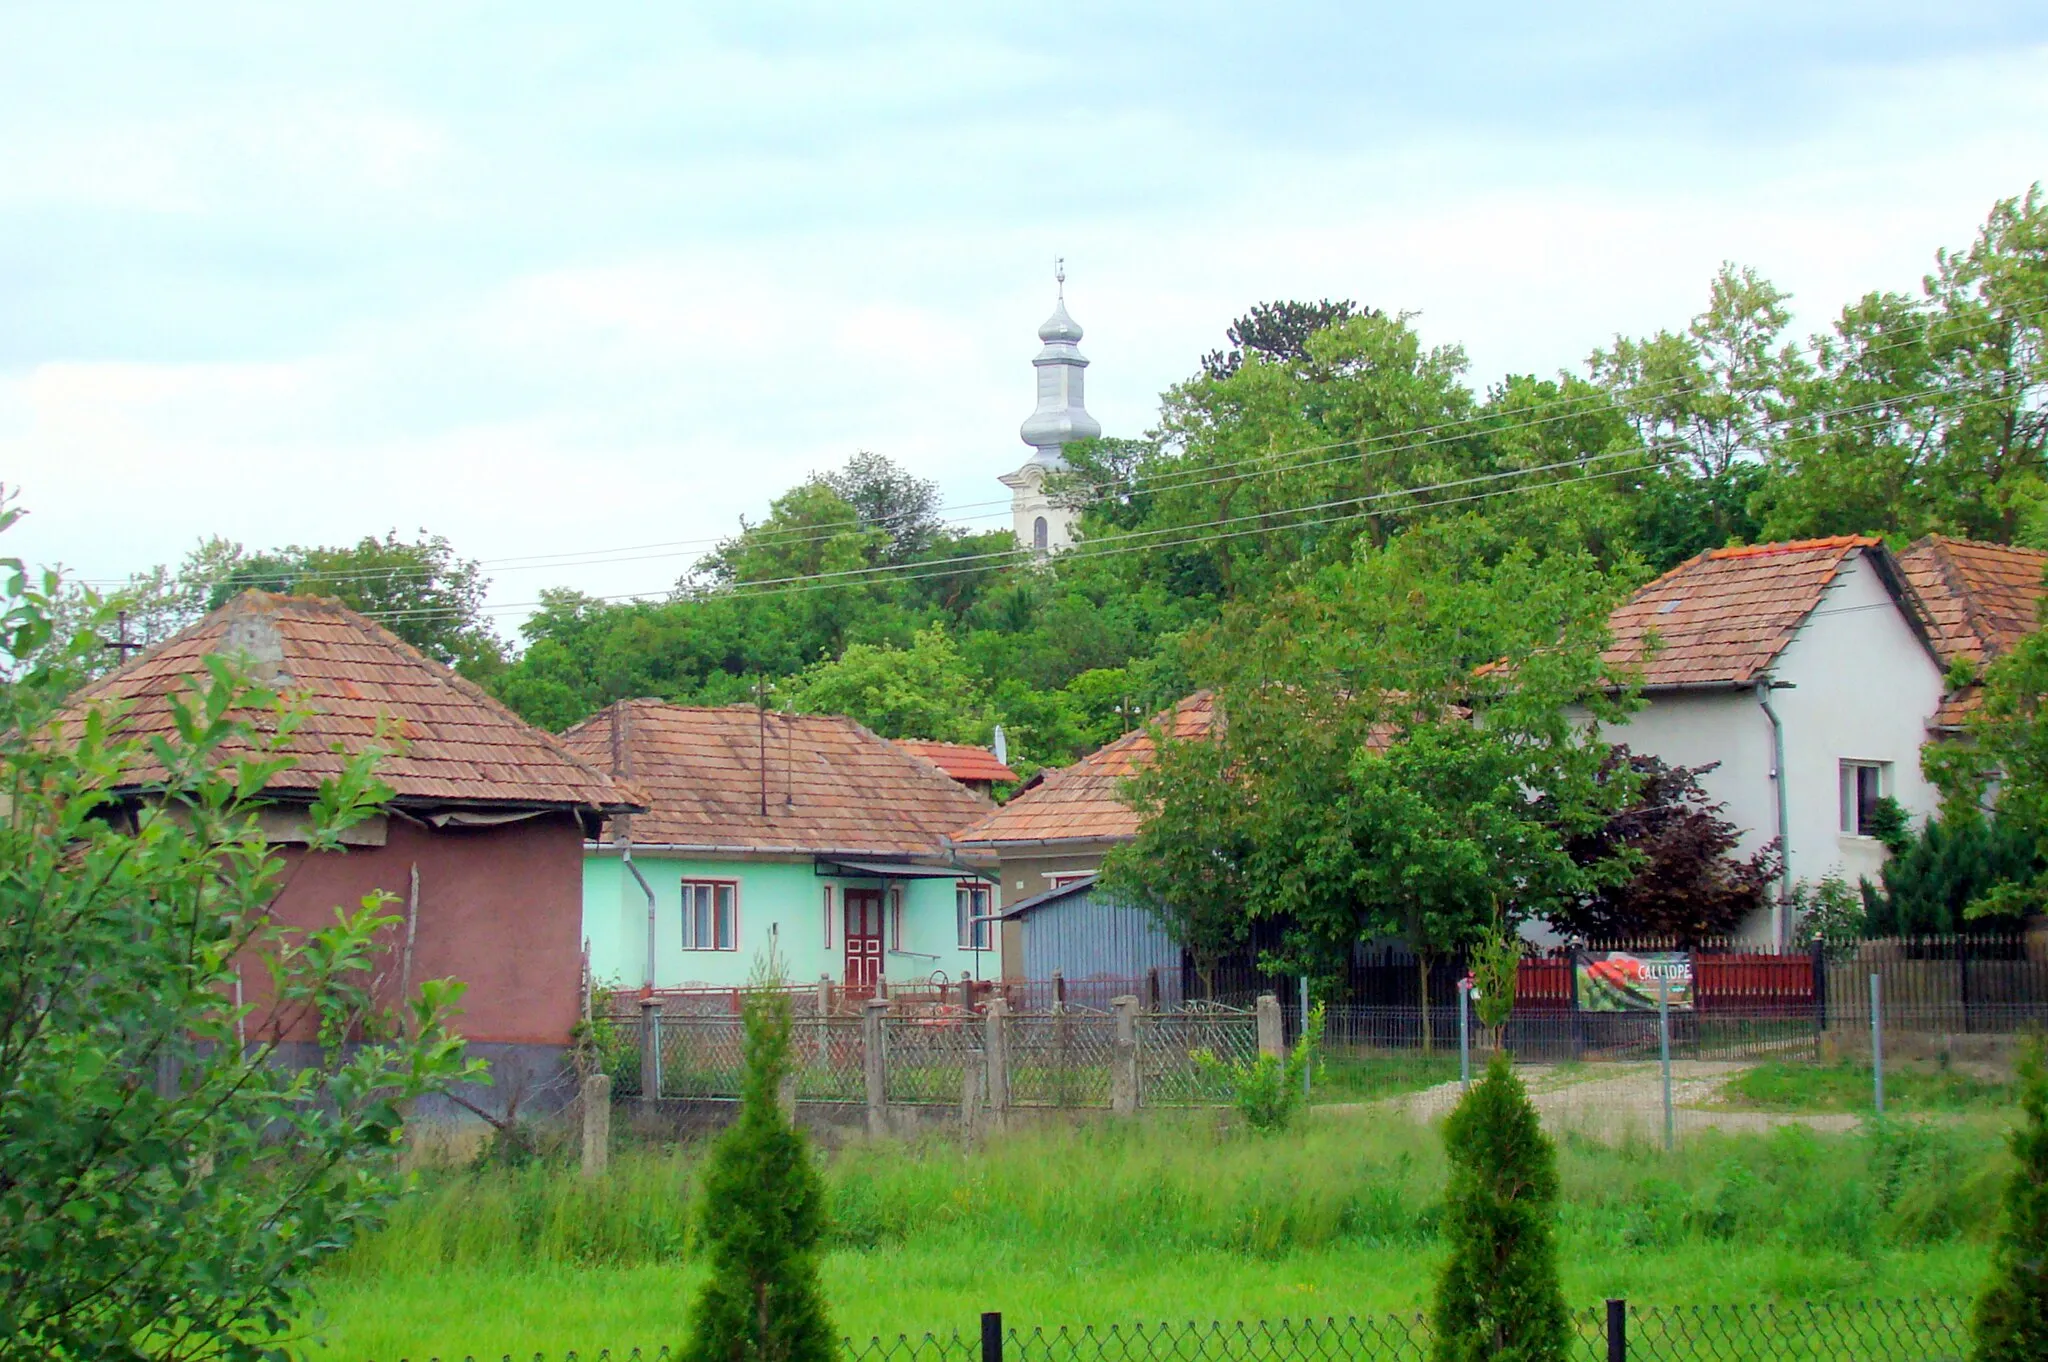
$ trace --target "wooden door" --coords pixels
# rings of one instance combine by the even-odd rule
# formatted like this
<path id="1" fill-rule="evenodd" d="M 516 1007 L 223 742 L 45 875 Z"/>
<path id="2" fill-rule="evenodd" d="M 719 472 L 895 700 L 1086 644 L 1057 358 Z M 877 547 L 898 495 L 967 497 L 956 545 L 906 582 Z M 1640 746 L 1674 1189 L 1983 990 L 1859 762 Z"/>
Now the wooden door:
<path id="1" fill-rule="evenodd" d="M 883 894 L 876 890 L 848 889 L 843 894 L 844 914 L 845 983 L 849 990 L 871 995 L 883 975 Z"/>

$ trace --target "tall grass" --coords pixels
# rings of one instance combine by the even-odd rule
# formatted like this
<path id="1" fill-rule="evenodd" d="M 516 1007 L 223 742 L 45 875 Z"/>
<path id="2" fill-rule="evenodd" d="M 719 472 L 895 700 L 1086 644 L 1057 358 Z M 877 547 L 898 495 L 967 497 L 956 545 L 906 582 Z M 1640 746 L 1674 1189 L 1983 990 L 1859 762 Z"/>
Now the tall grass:
<path id="1" fill-rule="evenodd" d="M 1033 1129 L 970 1146 L 950 1137 L 856 1145 L 824 1157 L 835 1247 L 858 1252 L 904 1246 L 956 1245 L 964 1255 L 1002 1251 L 1056 1261 L 1210 1251 L 1260 1260 L 1325 1248 L 1434 1245 L 1444 1167 L 1438 1134 L 1401 1119 L 1321 1114 L 1281 1137 L 1253 1137 L 1197 1116 Z M 1671 1156 L 1652 1146 L 1609 1147 L 1568 1137 L 1561 1150 L 1563 1239 L 1568 1252 L 1625 1253 L 1731 1243 L 1863 1257 L 1890 1249 L 1972 1239 L 1992 1223 L 2006 1155 L 1991 1127 L 1899 1124 L 1848 1135 L 1818 1135 L 1794 1126 L 1768 1135 L 1698 1135 Z M 426 1175 L 383 1232 L 366 1240 L 330 1269 L 336 1277 L 362 1279 L 445 1269 L 687 1264 L 696 1254 L 691 1228 L 698 1150 L 623 1150 L 605 1179 L 587 1180 L 558 1163 Z"/>

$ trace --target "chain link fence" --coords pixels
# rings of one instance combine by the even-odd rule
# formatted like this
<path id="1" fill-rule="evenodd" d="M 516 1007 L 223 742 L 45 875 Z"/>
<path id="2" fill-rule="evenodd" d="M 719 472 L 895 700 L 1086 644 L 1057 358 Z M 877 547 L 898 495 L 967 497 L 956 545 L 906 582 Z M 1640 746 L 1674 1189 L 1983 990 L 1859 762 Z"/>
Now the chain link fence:
<path id="1" fill-rule="evenodd" d="M 1573 1313 L 1571 1357 L 1577 1362 L 1957 1362 L 1969 1355 L 1968 1300 L 1939 1298 L 1662 1307 L 1613 1302 Z M 934 1334 L 843 1341 L 843 1356 L 854 1362 L 1425 1362 L 1433 1341 L 1426 1319 L 1417 1313 L 1379 1316 L 1266 1321 L 1020 1328 L 1006 1325 L 999 1314 L 984 1316 L 980 1335 Z M 673 1362 L 674 1354 L 666 1349 L 559 1353 L 557 1362 Z M 551 1362 L 541 1354 L 501 1354 L 498 1362 Z M 462 1362 L 487 1362 L 468 1355 Z"/>

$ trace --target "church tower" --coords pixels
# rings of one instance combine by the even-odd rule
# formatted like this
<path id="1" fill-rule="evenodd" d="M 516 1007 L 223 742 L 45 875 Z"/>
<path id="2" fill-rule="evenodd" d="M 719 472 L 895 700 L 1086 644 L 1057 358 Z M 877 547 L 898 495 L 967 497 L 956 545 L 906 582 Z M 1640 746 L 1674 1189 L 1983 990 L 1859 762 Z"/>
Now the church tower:
<path id="1" fill-rule="evenodd" d="M 1084 332 L 1064 308 L 1064 262 L 1055 262 L 1059 297 L 1053 314 L 1037 331 L 1043 347 L 1033 362 L 1037 375 L 1037 405 L 1020 429 L 1020 438 L 1035 451 L 1019 469 L 999 479 L 1012 490 L 1013 526 L 1020 545 L 1042 553 L 1056 552 L 1072 545 L 1077 509 L 1054 504 L 1044 485 L 1048 477 L 1068 469 L 1062 447 L 1073 440 L 1100 437 L 1101 427 L 1084 408 L 1084 372 L 1089 363 L 1076 348 Z"/>

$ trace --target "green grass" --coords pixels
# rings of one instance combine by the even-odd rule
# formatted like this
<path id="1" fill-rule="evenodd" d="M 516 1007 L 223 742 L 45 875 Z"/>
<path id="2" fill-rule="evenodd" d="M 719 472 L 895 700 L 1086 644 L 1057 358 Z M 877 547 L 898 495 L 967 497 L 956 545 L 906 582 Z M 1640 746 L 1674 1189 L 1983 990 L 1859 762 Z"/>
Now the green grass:
<path id="1" fill-rule="evenodd" d="M 838 1328 L 851 1336 L 970 1330 L 980 1310 L 1001 1309 L 1013 1324 L 1084 1324 L 1145 1318 L 1254 1318 L 1415 1310 L 1425 1301 L 1435 1264 L 1443 1157 L 1436 1132 L 1376 1113 L 1316 1112 L 1282 1137 L 1250 1137 L 1216 1114 L 1157 1114 L 1131 1127 L 1105 1122 L 1022 1131 L 972 1149 L 952 1139 L 853 1145 L 825 1160 L 835 1229 L 825 1274 Z M 1653 1304 L 1719 1303 L 1832 1296 L 1966 1294 L 1976 1289 L 2006 1161 L 1994 1122 L 1972 1121 L 1830 1137 L 1792 1128 L 1766 1136 L 1695 1136 L 1673 1157 L 1646 1145 L 1616 1149 L 1570 1138 L 1561 1146 L 1561 1231 L 1567 1290 L 1576 1305 L 1619 1294 Z M 678 1338 L 699 1268 L 690 1221 L 696 1150 L 626 1150 L 600 1183 L 556 1165 L 426 1176 L 387 1229 L 327 1269 L 316 1288 L 327 1344 L 314 1355 L 370 1359 L 651 1346 Z"/>
<path id="2" fill-rule="evenodd" d="M 1874 1085 L 1871 1067 L 1849 1063 L 1823 1065 L 1768 1062 L 1749 1068 L 1730 1081 L 1721 1091 L 1721 1105 L 1761 1111 L 1846 1112 L 1874 1113 Z M 1887 1112 L 1920 1113 L 1990 1111 L 2006 1107 L 2013 1101 L 2011 1084 L 1992 1082 L 1950 1069 L 1888 1069 L 1885 1078 Z"/>
<path id="3" fill-rule="evenodd" d="M 1370 1101 L 1428 1088 L 1457 1079 L 1460 1071 L 1457 1053 L 1424 1053 L 1418 1051 L 1395 1054 L 1326 1054 L 1317 1065 L 1310 1097 L 1313 1102 L 1337 1104 Z"/>

